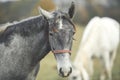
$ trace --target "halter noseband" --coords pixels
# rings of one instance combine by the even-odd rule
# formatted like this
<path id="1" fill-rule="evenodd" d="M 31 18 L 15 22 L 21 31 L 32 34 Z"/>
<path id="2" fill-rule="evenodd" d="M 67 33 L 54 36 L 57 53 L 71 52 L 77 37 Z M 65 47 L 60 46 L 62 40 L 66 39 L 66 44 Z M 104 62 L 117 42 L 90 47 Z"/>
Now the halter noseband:
<path id="1" fill-rule="evenodd" d="M 53 50 L 51 51 L 55 54 L 64 53 L 70 53 L 71 55 L 71 50 Z"/>

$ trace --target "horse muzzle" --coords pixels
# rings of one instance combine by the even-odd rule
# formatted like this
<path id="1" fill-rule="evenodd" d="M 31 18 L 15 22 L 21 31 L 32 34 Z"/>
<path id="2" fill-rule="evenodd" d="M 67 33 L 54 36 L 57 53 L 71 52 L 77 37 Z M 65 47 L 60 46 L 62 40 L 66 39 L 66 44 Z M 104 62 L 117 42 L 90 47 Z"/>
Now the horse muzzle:
<path id="1" fill-rule="evenodd" d="M 59 70 L 59 75 L 63 77 L 67 77 L 71 74 L 72 70 L 72 68 L 71 66 L 67 72 L 65 69 L 61 68 Z"/>

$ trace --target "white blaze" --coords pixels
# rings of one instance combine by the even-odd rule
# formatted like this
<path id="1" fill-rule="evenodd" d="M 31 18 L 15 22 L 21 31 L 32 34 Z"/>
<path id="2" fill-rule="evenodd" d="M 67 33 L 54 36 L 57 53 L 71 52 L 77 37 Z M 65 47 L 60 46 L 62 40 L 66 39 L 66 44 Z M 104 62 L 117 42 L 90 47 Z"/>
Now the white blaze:
<path id="1" fill-rule="evenodd" d="M 59 24 L 59 29 L 60 29 L 64 28 L 61 26 L 63 26 L 62 21 L 62 19 L 60 19 Z"/>

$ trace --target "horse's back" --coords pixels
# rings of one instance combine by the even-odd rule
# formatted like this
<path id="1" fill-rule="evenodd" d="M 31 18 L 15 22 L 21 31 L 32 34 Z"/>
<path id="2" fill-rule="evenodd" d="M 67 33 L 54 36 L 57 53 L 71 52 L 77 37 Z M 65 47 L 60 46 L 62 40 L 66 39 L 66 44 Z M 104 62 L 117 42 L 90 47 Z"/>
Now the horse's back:
<path id="1" fill-rule="evenodd" d="M 91 19 L 86 28 L 83 35 L 82 40 L 82 44 L 86 43 L 88 41 L 92 40 L 95 46 L 93 47 L 98 47 L 99 44 L 99 48 L 113 49 L 113 48 L 117 47 L 117 46 L 119 42 L 119 30 L 120 26 L 118 22 L 113 19 L 106 17 L 101 18 L 99 17 L 93 17 L 95 18 Z"/>
<path id="2" fill-rule="evenodd" d="M 106 22 L 107 26 L 109 24 L 110 25 L 111 23 L 112 26 L 117 28 L 118 30 L 120 27 L 119 21 L 118 23 L 116 20 L 115 20 L 111 18 L 107 17 L 103 17 L 102 20 L 104 22 Z"/>
<path id="3" fill-rule="evenodd" d="M 119 40 L 119 30 L 120 26 L 118 22 L 113 19 L 107 17 L 103 17 L 102 19 L 101 17 L 101 25 L 100 23 L 101 27 L 100 25 L 101 33 L 100 32 L 101 36 L 101 40 L 103 43 L 104 44 L 105 44 L 112 48 L 116 48 L 118 46 Z M 99 31 L 99 28 L 98 29 Z M 102 29 L 101 30 L 101 28 L 102 28 Z"/>

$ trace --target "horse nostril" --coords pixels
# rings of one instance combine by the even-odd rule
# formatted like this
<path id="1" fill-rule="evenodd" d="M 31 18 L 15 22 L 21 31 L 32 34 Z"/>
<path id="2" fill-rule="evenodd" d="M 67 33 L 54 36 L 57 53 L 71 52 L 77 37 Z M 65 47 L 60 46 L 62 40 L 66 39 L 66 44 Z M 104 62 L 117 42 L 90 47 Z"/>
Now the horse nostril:
<path id="1" fill-rule="evenodd" d="M 62 68 L 61 67 L 59 71 L 63 77 L 63 75 L 64 75 L 62 71 Z"/>
<path id="2" fill-rule="evenodd" d="M 72 72 L 72 67 L 70 67 L 70 71 L 69 74 L 73 73 Z"/>
<path id="3" fill-rule="evenodd" d="M 75 76 L 73 76 L 72 79 L 75 80 L 78 78 Z"/>
<path id="4" fill-rule="evenodd" d="M 61 73 L 59 74 L 63 77 L 66 77 L 70 75 L 72 71 L 72 68 L 70 66 L 70 70 L 68 72 L 64 72 L 61 67 L 59 71 Z"/>

